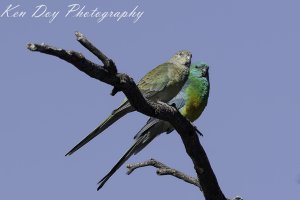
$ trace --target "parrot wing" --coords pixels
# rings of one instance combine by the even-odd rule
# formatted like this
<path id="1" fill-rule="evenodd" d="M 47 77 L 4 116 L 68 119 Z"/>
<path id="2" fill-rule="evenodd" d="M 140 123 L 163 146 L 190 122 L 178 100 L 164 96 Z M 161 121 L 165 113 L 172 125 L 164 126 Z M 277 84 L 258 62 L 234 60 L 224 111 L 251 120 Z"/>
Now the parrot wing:
<path id="1" fill-rule="evenodd" d="M 158 93 L 164 90 L 172 81 L 172 76 L 174 72 L 172 74 L 172 72 L 174 68 L 174 64 L 170 63 L 164 63 L 155 68 L 148 73 L 138 82 L 138 86 L 145 98 L 149 98 L 150 99 Z"/>

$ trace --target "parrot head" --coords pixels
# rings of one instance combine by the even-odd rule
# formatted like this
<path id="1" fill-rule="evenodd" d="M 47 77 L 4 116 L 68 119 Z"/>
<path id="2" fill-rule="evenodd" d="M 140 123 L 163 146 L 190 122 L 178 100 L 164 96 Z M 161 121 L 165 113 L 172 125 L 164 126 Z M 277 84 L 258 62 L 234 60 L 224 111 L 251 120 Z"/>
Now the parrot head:
<path id="1" fill-rule="evenodd" d="M 191 64 L 190 69 L 190 76 L 192 76 L 198 78 L 203 78 L 207 79 L 209 78 L 209 74 L 208 72 L 209 70 L 209 66 L 207 64 L 200 62 L 195 63 Z"/>
<path id="2" fill-rule="evenodd" d="M 190 51 L 184 50 L 180 50 L 182 51 L 179 51 L 174 55 L 170 58 L 169 62 L 170 62 L 175 64 L 184 65 L 188 67 L 189 67 L 191 63 L 192 53 Z"/>

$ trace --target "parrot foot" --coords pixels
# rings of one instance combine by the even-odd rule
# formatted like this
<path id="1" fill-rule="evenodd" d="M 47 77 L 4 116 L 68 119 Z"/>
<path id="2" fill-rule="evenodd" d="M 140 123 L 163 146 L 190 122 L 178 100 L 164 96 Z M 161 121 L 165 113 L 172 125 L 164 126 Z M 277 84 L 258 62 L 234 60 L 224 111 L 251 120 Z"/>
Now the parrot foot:
<path id="1" fill-rule="evenodd" d="M 203 135 L 200 131 L 196 126 L 192 124 L 197 134 L 198 134 L 203 137 Z"/>
<path id="2" fill-rule="evenodd" d="M 174 104 L 173 102 L 170 106 L 174 107 L 178 112 L 180 112 L 176 106 L 175 102 Z"/>

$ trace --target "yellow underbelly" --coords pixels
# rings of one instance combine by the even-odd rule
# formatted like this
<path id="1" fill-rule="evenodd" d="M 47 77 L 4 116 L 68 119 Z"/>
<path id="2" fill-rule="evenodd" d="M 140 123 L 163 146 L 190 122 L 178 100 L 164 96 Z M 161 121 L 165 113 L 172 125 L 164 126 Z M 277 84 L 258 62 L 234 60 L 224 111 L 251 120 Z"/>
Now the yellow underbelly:
<path id="1" fill-rule="evenodd" d="M 183 110 L 182 111 L 183 116 L 184 116 L 189 120 L 193 122 L 194 121 L 200 116 L 203 111 L 205 107 L 204 103 L 199 99 L 195 99 L 188 101 Z"/>

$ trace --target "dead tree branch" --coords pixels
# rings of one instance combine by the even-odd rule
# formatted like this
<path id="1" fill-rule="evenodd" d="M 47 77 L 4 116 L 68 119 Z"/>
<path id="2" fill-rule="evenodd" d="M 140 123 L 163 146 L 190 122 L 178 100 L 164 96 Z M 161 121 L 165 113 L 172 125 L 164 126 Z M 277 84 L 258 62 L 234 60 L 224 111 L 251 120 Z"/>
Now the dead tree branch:
<path id="1" fill-rule="evenodd" d="M 127 165 L 128 170 L 127 173 L 129 175 L 135 170 L 142 167 L 151 166 L 157 168 L 157 172 L 156 170 L 157 175 L 170 175 L 182 180 L 186 182 L 194 185 L 200 188 L 201 191 L 201 187 L 197 178 L 192 177 L 185 174 L 162 163 L 154 159 L 151 159 L 146 161 L 138 163 L 130 164 Z"/>
<path id="2" fill-rule="evenodd" d="M 128 168 L 127 175 L 129 175 L 135 170 L 143 167 L 152 166 L 158 169 L 156 170 L 157 175 L 170 175 L 182 180 L 186 182 L 196 186 L 200 188 L 201 192 L 202 191 L 201 186 L 197 178 L 192 177 L 185 174 L 162 163 L 152 158 L 143 162 L 128 164 L 127 167 Z M 243 200 L 243 198 L 238 196 L 236 196 L 236 197 L 231 200 Z"/>
<path id="3" fill-rule="evenodd" d="M 185 147 L 187 153 L 192 160 L 205 198 L 207 200 L 227 200 L 219 187 L 216 177 L 210 165 L 209 161 L 196 133 L 195 127 L 174 108 L 165 104 L 162 104 L 149 101 L 144 98 L 132 78 L 125 74 L 116 72 L 118 71 L 113 61 L 106 56 L 86 39 L 81 33 L 76 32 L 77 39 L 82 45 L 99 58 L 102 62 L 103 66 L 94 63 L 88 60 L 80 53 L 73 51 L 68 51 L 43 44 L 36 44 L 30 43 L 26 46 L 29 50 L 55 56 L 72 64 L 78 69 L 93 78 L 113 86 L 112 95 L 115 95 L 118 91 L 122 91 L 126 96 L 131 104 L 137 111 L 149 116 L 170 122 L 179 134 Z"/>

